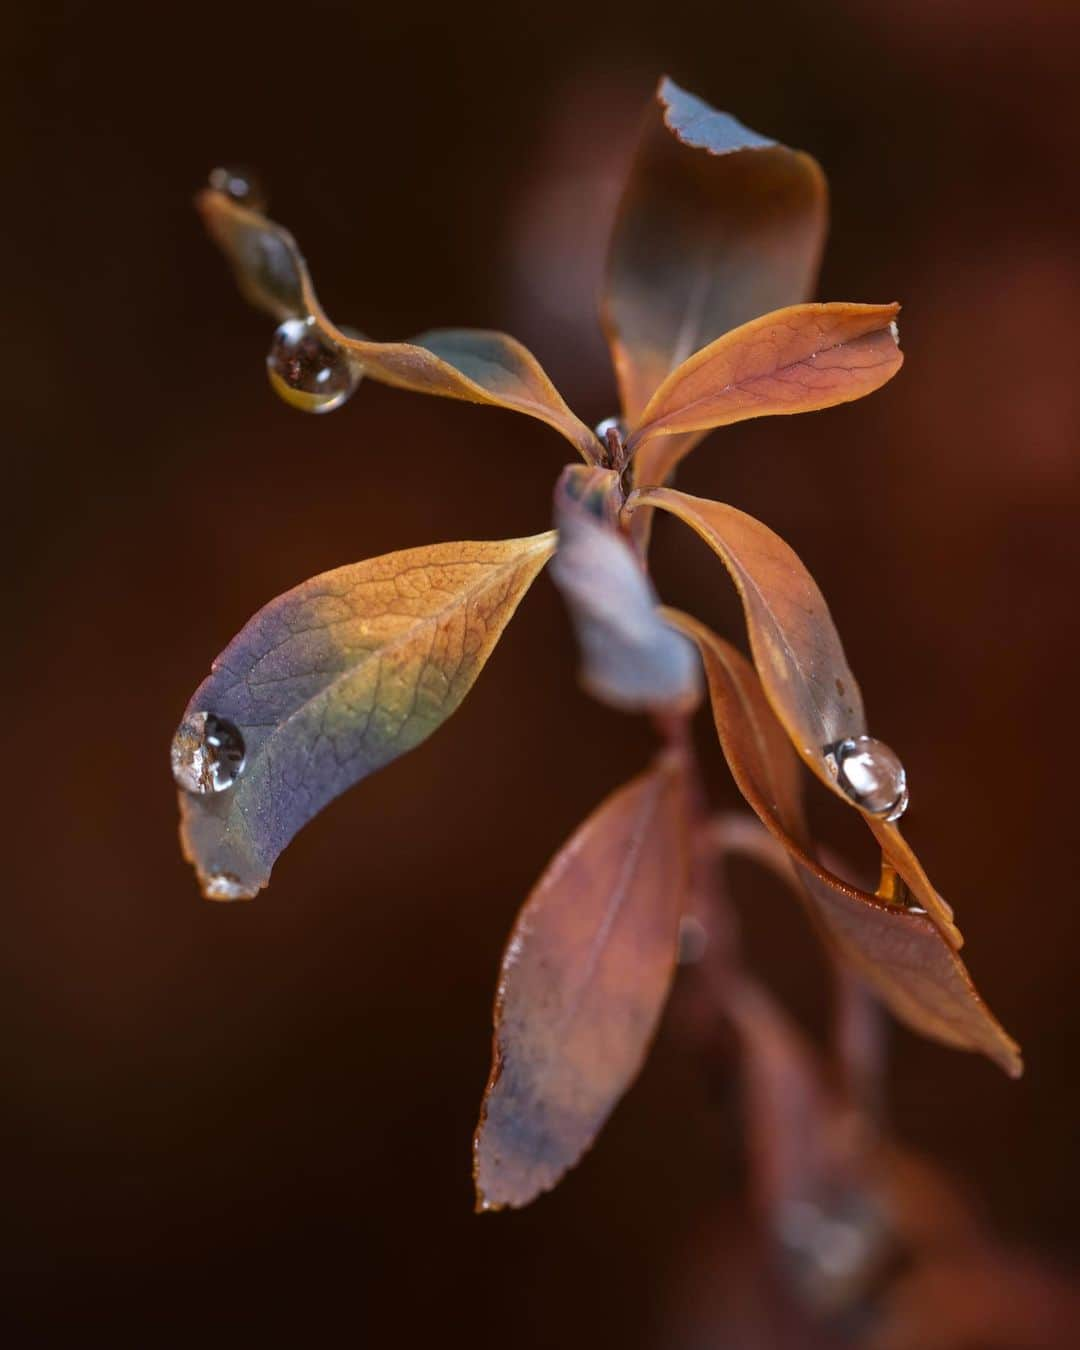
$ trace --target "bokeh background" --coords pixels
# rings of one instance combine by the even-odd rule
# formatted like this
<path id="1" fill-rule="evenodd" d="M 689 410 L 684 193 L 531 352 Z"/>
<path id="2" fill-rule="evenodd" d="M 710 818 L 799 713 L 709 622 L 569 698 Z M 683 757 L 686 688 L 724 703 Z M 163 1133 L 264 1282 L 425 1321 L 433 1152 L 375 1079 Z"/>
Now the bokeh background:
<path id="1" fill-rule="evenodd" d="M 832 180 L 833 233 L 820 291 L 826 299 L 903 300 L 904 372 L 873 399 L 831 413 L 746 424 L 712 436 L 684 469 L 683 486 L 759 514 L 793 543 L 827 593 L 879 734 L 902 751 L 914 789 L 909 832 L 961 920 L 978 983 L 1028 1053 L 1024 1081 L 897 1031 L 890 1093 L 896 1131 L 969 1188 L 1002 1236 L 1066 1271 L 1077 1258 L 1077 984 L 1074 778 L 1080 560 L 1076 77 L 1080 21 L 1074 0 L 860 0 L 432 5 L 8 3 L 3 12 L 4 322 L 0 330 L 8 561 L 5 861 L 0 949 L 0 1316 L 20 1343 L 315 1343 L 424 1345 L 466 1334 L 474 1347 L 668 1346 L 672 1304 L 704 1230 L 735 1201 L 743 1169 L 729 1072 L 704 1073 L 669 1017 L 647 1069 L 582 1167 L 527 1213 L 472 1215 L 468 1144 L 488 1066 L 490 1000 L 504 934 L 545 859 L 587 810 L 644 761 L 649 728 L 591 704 L 576 688 L 570 629 L 549 581 L 541 579 L 463 710 L 431 742 L 337 802 L 299 836 L 254 904 L 205 904 L 178 852 L 167 748 L 176 720 L 211 658 L 258 605 L 312 573 L 402 546 L 535 532 L 548 523 L 550 485 L 568 450 L 548 429 L 512 415 L 366 386 L 342 413 L 307 419 L 272 398 L 263 370 L 268 324 L 244 307 L 191 209 L 191 195 L 218 161 L 255 164 L 308 254 L 330 313 L 389 337 L 444 323 L 506 327 L 530 345 L 587 422 L 614 412 L 614 388 L 593 312 L 603 242 L 640 107 L 662 70 L 754 127 L 817 154 Z M 826 981 L 806 923 L 787 895 L 747 872 L 742 910 L 749 950 L 788 1006 L 813 1028 L 824 1020 Z M 661 524 L 656 554 L 666 596 L 739 633 L 724 574 L 695 541 Z M 814 798 L 820 832 L 840 848 L 859 844 L 846 813 Z M 735 801 L 713 761 L 717 800 Z"/>

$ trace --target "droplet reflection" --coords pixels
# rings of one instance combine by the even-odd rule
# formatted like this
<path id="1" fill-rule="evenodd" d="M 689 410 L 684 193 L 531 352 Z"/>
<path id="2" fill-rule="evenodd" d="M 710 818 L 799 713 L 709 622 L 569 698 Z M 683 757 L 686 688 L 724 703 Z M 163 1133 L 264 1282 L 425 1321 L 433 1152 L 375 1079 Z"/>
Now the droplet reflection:
<path id="1" fill-rule="evenodd" d="M 267 204 L 267 196 L 258 178 L 249 169 L 238 166 L 219 166 L 210 172 L 208 184 L 211 189 L 222 193 L 236 203 L 254 211 L 265 211 Z"/>
<path id="2" fill-rule="evenodd" d="M 830 749 L 829 753 L 835 766 L 838 784 L 859 806 L 870 813 L 892 821 L 900 818 L 909 803 L 905 769 L 895 752 L 881 741 L 866 735 L 843 741 Z"/>
<path id="3" fill-rule="evenodd" d="M 231 788 L 243 770 L 246 750 L 242 734 L 232 722 L 209 713 L 197 712 L 184 719 L 174 736 L 171 748 L 171 763 L 174 779 L 181 788 L 195 794 L 215 793 Z"/>
<path id="4" fill-rule="evenodd" d="M 286 319 L 276 330 L 267 360 L 267 369 L 271 384 L 280 397 L 292 406 L 306 412 L 323 413 L 340 407 L 354 392 L 361 378 L 359 368 L 346 351 L 334 343 L 321 332 L 312 316 Z"/>

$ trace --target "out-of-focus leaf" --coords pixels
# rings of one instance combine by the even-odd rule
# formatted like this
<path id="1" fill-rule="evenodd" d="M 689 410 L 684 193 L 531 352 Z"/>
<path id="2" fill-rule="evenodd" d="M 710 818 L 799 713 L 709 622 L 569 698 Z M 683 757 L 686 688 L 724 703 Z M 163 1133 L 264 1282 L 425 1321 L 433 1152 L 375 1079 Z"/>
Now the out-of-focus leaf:
<path id="1" fill-rule="evenodd" d="M 639 1070 L 659 1019 L 675 968 L 679 924 L 687 882 L 686 808 L 680 763 L 667 754 L 650 770 L 608 798 L 558 852 L 521 911 L 506 949 L 496 997 L 494 1059 L 473 1149 L 478 1209 L 522 1206 L 555 1185 L 566 1170 L 578 1162 Z"/>
<path id="2" fill-rule="evenodd" d="M 662 381 L 687 357 L 722 334 L 768 312 L 808 299 L 814 288 L 827 226 L 827 193 L 824 175 L 814 158 L 762 137 L 664 78 L 646 114 L 631 174 L 621 203 L 610 246 L 602 315 L 617 372 L 625 418 L 632 424 Z M 700 438 L 701 432 L 650 442 L 634 460 L 635 482 L 661 484 L 672 467 Z"/>
<path id="3" fill-rule="evenodd" d="M 232 724 L 243 738 L 244 764 L 233 785 L 224 791 L 180 792 L 182 842 L 209 899 L 248 898 L 266 884 L 274 861 L 299 829 L 340 792 L 420 743 L 456 710 L 479 674 L 526 590 L 554 551 L 555 535 L 551 533 L 507 541 L 449 543 L 401 551 L 324 573 L 283 594 L 256 614 L 222 653 L 190 701 L 177 740 L 181 746 L 198 733 L 201 713 Z"/>
<path id="4" fill-rule="evenodd" d="M 863 397 L 886 383 L 902 366 L 895 321 L 899 306 L 831 303 L 796 305 L 759 317 L 716 339 L 673 370 L 648 401 L 627 441 L 631 452 L 654 436 L 701 431 L 760 416 L 793 414 L 827 408 Z"/>
<path id="5" fill-rule="evenodd" d="M 762 522 L 730 506 L 665 488 L 636 490 L 626 502 L 629 511 L 645 504 L 669 510 L 696 531 L 723 561 L 735 583 L 743 603 L 754 662 L 771 706 L 803 759 L 817 777 L 847 805 L 858 809 L 878 840 L 887 858 L 925 909 L 941 924 L 942 931 L 959 947 L 959 933 L 952 923 L 952 911 L 933 886 L 896 825 L 878 818 L 849 796 L 838 782 L 828 751 L 838 742 L 866 734 L 866 723 L 860 690 L 846 660 L 838 634 L 820 590 L 792 548 Z"/>
<path id="6" fill-rule="evenodd" d="M 1014 1077 L 1022 1071 L 1019 1050 L 983 1002 L 953 947 L 960 940 L 947 915 L 934 916 L 862 891 L 830 873 L 809 853 L 800 804 L 791 792 L 791 750 L 776 721 L 757 676 L 746 659 L 697 620 L 666 610 L 668 618 L 696 641 L 702 653 L 718 735 L 731 771 L 744 798 L 773 835 L 787 848 L 815 916 L 837 952 L 870 985 L 899 1019 L 923 1034 L 958 1048 L 983 1052 Z"/>
<path id="7" fill-rule="evenodd" d="M 664 78 L 648 108 L 631 175 L 621 203 L 610 246 L 603 312 L 627 418 L 632 422 L 670 371 L 714 338 L 766 312 L 806 299 L 813 289 L 824 241 L 827 214 L 825 177 L 815 160 L 755 133 Z"/>
<path id="8" fill-rule="evenodd" d="M 611 471 L 570 465 L 560 478 L 555 491 L 555 522 L 560 540 L 550 574 L 567 601 L 582 656 L 581 683 L 596 699 L 627 711 L 680 711 L 695 706 L 701 694 L 700 665 L 692 643 L 658 617 L 656 595 L 637 553 L 616 526 L 618 475 Z"/>
<path id="9" fill-rule="evenodd" d="M 450 329 L 429 331 L 406 342 L 379 342 L 348 334 L 335 326 L 321 309 L 305 262 L 291 234 L 262 215 L 235 202 L 223 193 L 206 189 L 196 199 L 206 225 L 232 265 L 241 290 L 249 302 L 278 319 L 311 315 L 325 338 L 348 351 L 369 378 L 417 392 L 509 408 L 544 421 L 564 435 L 591 462 L 600 448 L 594 434 L 571 412 L 536 359 L 522 344 L 502 333 L 486 330 Z"/>

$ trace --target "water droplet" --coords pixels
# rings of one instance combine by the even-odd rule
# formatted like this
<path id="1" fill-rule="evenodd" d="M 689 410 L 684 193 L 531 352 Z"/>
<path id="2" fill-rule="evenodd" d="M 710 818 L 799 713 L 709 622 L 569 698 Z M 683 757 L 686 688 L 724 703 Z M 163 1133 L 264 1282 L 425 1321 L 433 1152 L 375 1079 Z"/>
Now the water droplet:
<path id="1" fill-rule="evenodd" d="M 261 212 L 265 210 L 267 205 L 267 196 L 258 178 L 249 169 L 239 166 L 219 166 L 210 173 L 208 183 L 212 190 L 220 192 L 238 204 L 253 211 Z"/>
<path id="2" fill-rule="evenodd" d="M 241 733 L 232 722 L 209 713 L 197 712 L 186 718 L 178 729 L 171 746 L 171 761 L 173 776 L 179 786 L 188 792 L 203 794 L 224 791 L 232 786 L 243 770 L 245 759 L 245 745 Z"/>
<path id="3" fill-rule="evenodd" d="M 354 392 L 362 377 L 359 368 L 346 351 L 322 334 L 313 316 L 286 319 L 276 330 L 267 360 L 267 369 L 272 387 L 290 405 L 306 412 L 323 413 L 341 406 Z"/>
<path id="4" fill-rule="evenodd" d="M 891 748 L 875 738 L 865 735 L 839 742 L 826 753 L 833 763 L 839 785 L 862 809 L 891 821 L 898 819 L 909 805 L 906 775 L 903 765 Z"/>
<path id="5" fill-rule="evenodd" d="M 606 444 L 609 432 L 613 430 L 617 431 L 621 442 L 625 442 L 628 432 L 626 424 L 623 420 L 617 417 L 608 417 L 597 424 L 593 431 L 601 442 Z"/>
<path id="6" fill-rule="evenodd" d="M 234 874 L 226 872 L 218 872 L 207 877 L 203 886 L 204 897 L 212 900 L 227 901 L 252 898 L 253 892 L 242 883 Z"/>

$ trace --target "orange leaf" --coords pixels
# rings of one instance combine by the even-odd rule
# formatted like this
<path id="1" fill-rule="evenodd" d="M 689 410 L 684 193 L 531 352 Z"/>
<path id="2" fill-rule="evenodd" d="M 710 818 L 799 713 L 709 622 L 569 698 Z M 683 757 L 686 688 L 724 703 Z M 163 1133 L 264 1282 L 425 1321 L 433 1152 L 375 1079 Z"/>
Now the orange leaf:
<path id="1" fill-rule="evenodd" d="M 723 335 L 685 361 L 667 377 L 650 398 L 627 442 L 631 452 L 654 436 L 696 432 L 760 416 L 793 414 L 823 409 L 854 400 L 873 392 L 896 374 L 902 364 L 894 319 L 900 306 L 832 303 L 796 305 L 765 315 Z"/>
<path id="2" fill-rule="evenodd" d="M 964 965 L 940 929 L 948 920 L 939 913 L 936 924 L 922 909 L 907 908 L 849 885 L 820 865 L 810 853 L 793 775 L 794 757 L 764 695 L 761 682 L 743 656 L 693 618 L 668 610 L 667 617 L 697 642 L 703 656 L 717 732 L 731 771 L 744 798 L 770 832 L 787 848 L 808 899 L 810 910 L 839 954 L 869 983 L 894 1014 L 914 1030 L 954 1047 L 983 1052 L 1014 1077 L 1022 1071 L 1019 1050 L 979 996 Z"/>
<path id="3" fill-rule="evenodd" d="M 521 911 L 506 948 L 495 1004 L 494 1060 L 474 1144 L 474 1171 L 479 1209 L 523 1206 L 551 1187 L 581 1158 L 640 1069 L 663 1008 L 674 971 L 687 868 L 684 789 L 679 763 L 665 755 L 654 767 L 608 798 L 558 852 Z"/>
<path id="4" fill-rule="evenodd" d="M 534 356 L 523 345 L 507 335 L 495 331 L 460 329 L 432 330 L 406 342 L 378 342 L 343 332 L 328 319 L 319 303 L 305 262 L 292 236 L 280 226 L 217 191 L 206 188 L 196 200 L 209 231 L 231 262 L 241 290 L 249 302 L 280 320 L 310 315 L 325 339 L 348 352 L 367 377 L 413 391 L 508 408 L 542 420 L 560 432 L 591 462 L 599 448 L 595 435 L 569 409 Z"/>

